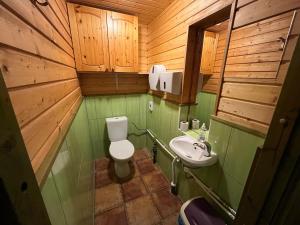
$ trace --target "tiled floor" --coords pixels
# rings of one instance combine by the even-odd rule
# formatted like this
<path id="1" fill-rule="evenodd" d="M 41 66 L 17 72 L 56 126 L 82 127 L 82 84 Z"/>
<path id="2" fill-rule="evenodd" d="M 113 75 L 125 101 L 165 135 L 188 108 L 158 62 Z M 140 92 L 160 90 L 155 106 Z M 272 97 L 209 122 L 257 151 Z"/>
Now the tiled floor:
<path id="1" fill-rule="evenodd" d="M 170 187 L 168 182 L 158 167 L 153 164 L 146 150 L 137 150 L 130 164 L 131 168 L 131 175 L 125 180 L 118 180 L 114 174 L 113 161 L 107 158 L 100 159 L 95 162 L 95 183 L 96 187 L 95 196 L 95 225 L 176 225 L 181 203 L 179 199 L 170 193 Z"/>

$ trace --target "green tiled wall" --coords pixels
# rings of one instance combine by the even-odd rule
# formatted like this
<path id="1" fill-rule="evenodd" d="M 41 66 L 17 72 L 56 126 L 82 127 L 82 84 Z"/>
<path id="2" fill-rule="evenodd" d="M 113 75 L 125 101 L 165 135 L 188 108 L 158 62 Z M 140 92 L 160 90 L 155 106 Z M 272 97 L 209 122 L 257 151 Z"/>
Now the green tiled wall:
<path id="1" fill-rule="evenodd" d="M 137 127 L 142 129 L 146 129 L 146 119 L 147 99 L 147 95 L 143 94 L 139 94 L 135 95 L 124 95 L 102 96 L 89 97 L 85 98 L 84 102 L 87 110 L 88 119 L 92 142 L 94 155 L 94 158 L 97 158 L 110 155 L 108 151 L 110 142 L 109 141 L 106 124 L 104 119 L 108 117 L 121 116 L 128 116 L 128 132 L 129 136 L 128 139 L 134 144 L 135 148 L 145 147 L 146 143 L 146 135 L 139 136 L 133 135 L 143 133 L 143 131 L 137 130 L 132 123 L 133 121 L 137 126 Z"/>
<path id="2" fill-rule="evenodd" d="M 83 102 L 80 107 L 67 134 L 65 139 L 61 146 L 57 157 L 53 165 L 49 175 L 42 189 L 42 195 L 52 224 L 57 225 L 71 224 L 74 225 L 78 224 L 83 225 L 93 223 L 93 204 L 94 200 L 93 193 L 93 179 L 92 172 L 93 168 L 92 157 L 92 146 L 89 131 L 86 108 Z"/>
<path id="3" fill-rule="evenodd" d="M 206 123 L 206 126 L 209 127 L 210 118 L 211 114 L 213 114 L 215 107 L 216 98 L 216 94 L 209 93 L 203 92 L 199 92 L 197 95 L 196 102 L 199 104 L 192 106 L 191 107 L 190 112 L 190 116 L 188 116 L 192 119 L 196 118 L 200 120 L 200 127 L 202 123 Z"/>
<path id="4" fill-rule="evenodd" d="M 213 151 L 217 153 L 219 158 L 218 163 L 212 166 L 198 169 L 193 169 L 193 172 L 205 183 L 209 186 L 224 200 L 235 209 L 237 209 L 248 174 L 252 163 L 257 146 L 263 145 L 264 139 L 227 125 L 217 121 L 211 120 L 209 136 L 209 142 L 211 143 Z M 153 113 L 147 110 L 147 128 L 151 130 L 166 147 L 169 148 L 169 142 L 174 136 L 184 135 L 178 129 L 179 114 L 182 108 L 174 104 L 164 101 L 157 97 L 148 96 L 148 101 L 153 99 L 154 105 Z M 179 194 L 184 201 L 197 195 L 204 195 L 196 183 L 192 180 L 186 178 L 183 172 L 183 168 L 179 164 L 176 169 L 179 173 L 178 178 L 178 186 Z M 158 152 L 158 163 L 164 173 L 170 178 L 171 176 L 171 158 L 162 150 Z M 148 136 L 147 141 L 147 146 L 150 151 L 152 148 L 152 141 Z"/>

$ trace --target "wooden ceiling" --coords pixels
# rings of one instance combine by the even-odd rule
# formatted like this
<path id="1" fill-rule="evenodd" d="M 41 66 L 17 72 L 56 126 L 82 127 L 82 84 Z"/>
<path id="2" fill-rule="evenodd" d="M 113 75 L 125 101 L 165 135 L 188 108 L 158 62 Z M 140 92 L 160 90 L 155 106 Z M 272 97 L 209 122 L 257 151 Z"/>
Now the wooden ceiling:
<path id="1" fill-rule="evenodd" d="M 157 17 L 166 7 L 170 5 L 173 0 L 69 0 L 69 2 L 70 2 L 87 5 L 106 9 L 121 12 L 138 16 L 139 20 L 139 23 L 146 24 L 150 23 L 153 19 Z"/>

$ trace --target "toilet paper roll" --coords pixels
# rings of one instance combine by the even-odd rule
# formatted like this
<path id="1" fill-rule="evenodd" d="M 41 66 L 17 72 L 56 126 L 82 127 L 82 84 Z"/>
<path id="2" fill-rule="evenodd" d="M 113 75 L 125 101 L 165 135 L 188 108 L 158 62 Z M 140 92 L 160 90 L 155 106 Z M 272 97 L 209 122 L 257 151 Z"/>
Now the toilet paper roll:
<path id="1" fill-rule="evenodd" d="M 183 131 L 188 131 L 189 125 L 190 124 L 186 121 L 181 121 L 180 124 L 180 130 Z"/>
<path id="2" fill-rule="evenodd" d="M 199 129 L 200 125 L 200 121 L 197 119 L 193 119 L 192 122 L 192 129 Z"/>

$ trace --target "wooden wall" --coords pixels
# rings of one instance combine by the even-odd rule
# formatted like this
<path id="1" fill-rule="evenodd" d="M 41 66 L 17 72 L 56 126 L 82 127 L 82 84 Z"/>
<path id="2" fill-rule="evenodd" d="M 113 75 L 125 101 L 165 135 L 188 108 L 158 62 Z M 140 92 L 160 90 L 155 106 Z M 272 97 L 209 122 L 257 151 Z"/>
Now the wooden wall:
<path id="1" fill-rule="evenodd" d="M 139 53 L 138 51 L 139 59 L 138 57 L 139 63 L 139 72 L 142 73 L 146 73 L 150 72 L 148 70 L 147 48 L 147 44 L 148 26 L 144 24 L 139 23 L 139 39 L 138 43 Z"/>
<path id="2" fill-rule="evenodd" d="M 214 72 L 218 69 L 215 67 L 219 66 L 219 63 L 223 61 L 224 55 L 225 45 L 223 44 L 223 40 L 226 39 L 227 28 L 225 28 L 225 30 L 218 32 L 218 40 L 215 58 L 213 65 L 213 72 L 211 76 L 205 76 L 203 79 L 203 85 L 202 90 L 206 92 L 215 93 L 217 93 L 218 89 L 218 86 L 220 78 L 220 72 Z"/>
<path id="3" fill-rule="evenodd" d="M 292 17 L 291 9 L 299 7 L 299 1 L 295 0 L 290 0 L 286 3 L 280 0 L 276 0 L 266 3 L 270 9 L 268 16 L 264 15 L 264 8 L 266 4 L 264 0 L 239 0 L 238 2 L 235 20 L 234 20 L 224 77 L 221 84 L 222 89 L 219 97 L 217 109 L 217 116 L 223 119 L 266 134 L 273 114 L 284 78 L 284 68 L 286 69 L 288 64 L 282 58 L 284 50 L 283 45 L 281 40 L 286 39 Z M 148 39 L 147 43 L 148 67 L 157 63 L 165 64 L 168 70 L 173 71 L 183 71 L 186 53 L 187 31 L 187 27 L 195 21 L 205 17 L 223 7 L 232 3 L 232 1 L 218 0 L 201 1 L 195 0 L 185 0 L 183 1 L 175 0 L 167 9 L 148 25 Z M 221 70 L 222 60 L 226 42 L 226 31 L 220 33 L 215 65 L 212 76 L 204 80 L 204 90 L 211 92 L 219 92 L 218 80 Z"/>
<path id="4" fill-rule="evenodd" d="M 0 59 L 1 67 L 6 84 L 28 153 L 39 184 L 42 184 L 43 179 L 56 155 L 56 151 L 66 132 L 81 102 L 81 94 L 76 73 L 68 19 L 66 5 L 64 0 L 49 0 L 49 6 L 34 5 L 30 0 L 17 1 L 3 0 L 0 7 L 0 27 L 1 31 L 0 38 Z"/>
<path id="5" fill-rule="evenodd" d="M 148 40 L 147 44 L 148 48 L 148 67 L 158 63 L 165 64 L 168 70 L 173 71 L 183 71 L 184 69 L 186 44 L 187 40 L 187 33 L 188 25 L 194 21 L 205 17 L 213 12 L 218 10 L 227 5 L 231 4 L 232 0 L 209 0 L 205 1 L 199 0 L 175 0 L 167 9 L 148 25 Z"/>
<path id="6" fill-rule="evenodd" d="M 292 18 L 291 12 L 255 23 L 235 29 L 232 31 L 222 87 L 217 113 L 218 117 L 234 122 L 261 132 L 266 134 L 270 124 L 284 78 L 277 74 L 281 61 L 284 48 L 281 38 L 287 39 L 288 31 L 290 27 Z M 219 51 L 220 56 L 215 68 L 214 72 L 219 73 L 221 69 L 222 57 Z M 219 41 L 224 47 L 226 41 L 224 39 Z"/>

